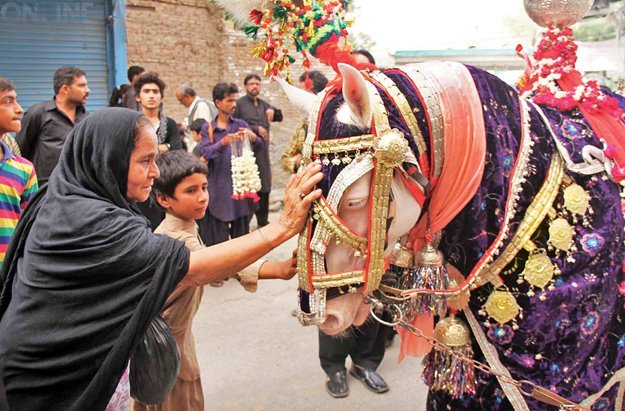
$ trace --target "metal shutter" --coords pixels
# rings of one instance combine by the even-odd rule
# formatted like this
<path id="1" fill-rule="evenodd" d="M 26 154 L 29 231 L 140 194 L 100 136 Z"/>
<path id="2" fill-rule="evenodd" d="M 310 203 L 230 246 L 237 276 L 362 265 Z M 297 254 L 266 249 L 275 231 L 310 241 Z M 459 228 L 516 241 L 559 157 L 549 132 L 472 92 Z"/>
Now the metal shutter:
<path id="1" fill-rule="evenodd" d="M 108 0 L 68 1 L 38 0 L 14 1 L 0 0 L 0 75 L 11 79 L 16 87 L 20 102 L 25 109 L 32 104 L 53 98 L 53 74 L 59 66 L 78 66 L 85 71 L 91 93 L 87 105 L 88 111 L 94 111 L 107 105 L 109 92 L 109 56 L 107 52 L 107 16 Z"/>

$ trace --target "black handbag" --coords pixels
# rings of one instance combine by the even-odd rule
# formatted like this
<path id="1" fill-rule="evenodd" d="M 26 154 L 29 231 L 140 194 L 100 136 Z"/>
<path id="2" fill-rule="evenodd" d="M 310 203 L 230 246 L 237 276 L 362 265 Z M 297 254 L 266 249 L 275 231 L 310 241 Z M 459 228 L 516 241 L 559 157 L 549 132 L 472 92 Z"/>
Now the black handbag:
<path id="1" fill-rule="evenodd" d="M 273 122 L 282 122 L 283 120 L 283 114 L 281 110 L 281 109 L 276 108 L 274 109 Z"/>
<path id="2" fill-rule="evenodd" d="M 158 316 L 150 323 L 144 336 L 135 349 L 130 361 L 129 380 L 131 397 L 145 405 L 156 405 L 162 403 L 168 396 L 176 381 L 180 366 L 180 354 L 173 334 L 162 317 Z"/>

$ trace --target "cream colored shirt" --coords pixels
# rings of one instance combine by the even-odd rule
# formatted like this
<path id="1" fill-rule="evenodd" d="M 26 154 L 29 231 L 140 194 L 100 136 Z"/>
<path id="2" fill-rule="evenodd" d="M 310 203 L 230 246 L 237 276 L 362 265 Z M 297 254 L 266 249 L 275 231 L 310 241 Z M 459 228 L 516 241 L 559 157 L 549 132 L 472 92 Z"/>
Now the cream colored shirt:
<path id="1" fill-rule="evenodd" d="M 196 355 L 194 339 L 192 331 L 192 321 L 200 305 L 204 287 L 202 286 L 209 282 L 200 278 L 193 284 L 179 284 L 168 298 L 162 312 L 162 316 L 170 328 L 175 338 L 181 354 L 181 364 L 178 378 L 187 381 L 194 381 L 200 379 L 200 370 Z M 199 250 L 205 248 L 199 236 L 198 227 L 195 221 L 183 220 L 167 213 L 165 218 L 154 232 L 158 234 L 162 234 L 181 241 L 192 251 Z M 248 291 L 252 292 L 256 291 L 259 271 L 264 260 L 259 260 L 236 275 L 243 287 Z"/>

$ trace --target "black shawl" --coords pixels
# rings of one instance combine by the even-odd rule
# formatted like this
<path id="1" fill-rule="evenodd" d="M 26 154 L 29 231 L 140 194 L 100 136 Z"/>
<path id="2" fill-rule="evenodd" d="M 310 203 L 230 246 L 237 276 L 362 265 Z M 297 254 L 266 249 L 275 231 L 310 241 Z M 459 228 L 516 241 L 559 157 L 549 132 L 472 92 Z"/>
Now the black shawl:
<path id="1" fill-rule="evenodd" d="M 183 243 L 151 233 L 136 206 L 125 198 L 130 154 L 134 146 L 135 128 L 139 113 L 119 107 L 99 111 L 78 124 L 68 137 L 59 163 L 46 186 L 32 200 L 19 223 L 2 268 L 2 293 L 0 297 L 0 374 L 3 378 L 10 407 L 15 410 L 104 410 L 115 389 L 136 344 L 153 318 L 159 313 L 170 293 L 188 270 L 189 252 Z"/>

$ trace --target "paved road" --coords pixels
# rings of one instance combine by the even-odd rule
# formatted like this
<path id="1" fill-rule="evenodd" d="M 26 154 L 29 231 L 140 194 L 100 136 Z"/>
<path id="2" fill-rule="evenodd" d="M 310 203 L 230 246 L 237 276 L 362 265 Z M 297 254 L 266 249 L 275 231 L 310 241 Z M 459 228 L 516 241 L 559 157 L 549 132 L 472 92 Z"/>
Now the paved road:
<path id="1" fill-rule="evenodd" d="M 351 394 L 345 399 L 334 399 L 327 394 L 324 387 L 325 375 L 318 363 L 317 327 L 302 327 L 290 313 L 296 305 L 296 278 L 289 281 L 262 281 L 255 294 L 246 293 L 235 281 L 230 281 L 220 288 L 206 287 L 201 308 L 193 323 L 206 401 L 206 410 L 335 410 L 381 410 L 391 408 L 398 410 L 425 410 L 424 404 L 426 389 L 419 378 L 421 372 L 420 359 L 408 358 L 398 365 L 397 360 L 399 340 L 388 350 L 379 370 L 390 386 L 390 391 L 381 395 L 370 392 L 358 381 L 348 375 Z M 294 239 L 271 252 L 272 258 L 286 258 L 296 246 Z"/>

